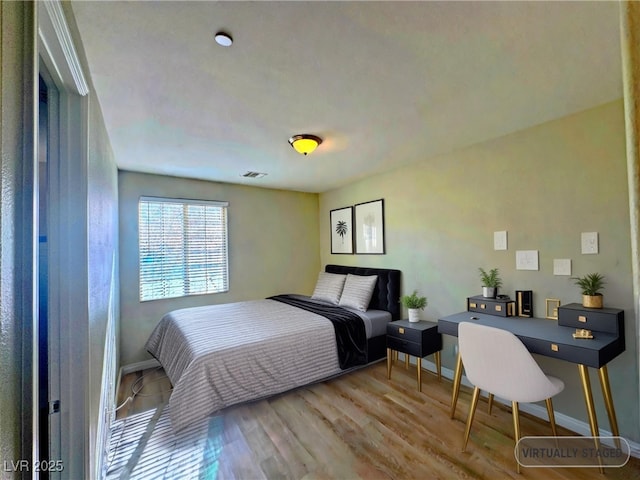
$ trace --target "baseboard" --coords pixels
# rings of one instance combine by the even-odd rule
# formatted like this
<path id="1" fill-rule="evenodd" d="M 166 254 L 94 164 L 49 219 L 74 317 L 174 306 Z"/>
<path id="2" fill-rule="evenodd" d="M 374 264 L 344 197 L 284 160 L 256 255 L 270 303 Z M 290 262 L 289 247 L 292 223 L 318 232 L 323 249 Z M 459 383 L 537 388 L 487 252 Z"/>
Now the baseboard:
<path id="1" fill-rule="evenodd" d="M 156 359 L 152 358 L 147 360 L 126 365 L 121 367 L 120 371 L 122 376 L 138 371 L 160 367 L 160 363 Z"/>
<path id="2" fill-rule="evenodd" d="M 588 423 L 574 418 L 562 413 L 555 413 L 555 419 L 557 424 L 582 436 L 591 436 L 591 431 Z M 548 421 L 548 415 L 545 407 L 534 404 L 520 404 L 520 410 L 539 418 Z M 630 447 L 630 455 L 636 458 L 640 458 L 640 443 L 635 442 L 625 438 Z M 441 372 L 442 376 L 452 381 L 454 376 L 454 371 L 448 368 L 442 367 Z M 422 367 L 434 372 L 436 371 L 435 363 L 422 359 Z M 600 432 L 602 437 L 613 436 L 612 433 L 600 427 Z M 467 380 L 466 376 L 463 375 L 461 383 L 468 387 L 473 388 L 472 384 Z M 495 396 L 494 401 L 506 405 L 510 407 L 510 403 Z M 482 395 L 487 396 L 483 391 Z"/>
<path id="3" fill-rule="evenodd" d="M 126 375 L 132 373 L 149 369 L 160 367 L 160 363 L 156 359 L 152 358 L 147 360 L 126 365 L 120 367 L 118 372 L 115 393 L 115 397 L 113 400 L 115 406 L 114 409 L 118 406 L 118 395 L 120 391 L 120 386 L 122 378 Z M 115 415 L 115 409 L 114 412 Z"/>

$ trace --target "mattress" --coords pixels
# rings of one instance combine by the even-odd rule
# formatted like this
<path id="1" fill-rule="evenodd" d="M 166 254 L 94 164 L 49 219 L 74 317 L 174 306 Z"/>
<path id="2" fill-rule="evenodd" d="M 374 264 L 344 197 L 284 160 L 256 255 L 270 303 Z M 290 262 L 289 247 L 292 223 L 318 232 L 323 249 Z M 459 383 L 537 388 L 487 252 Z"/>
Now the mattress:
<path id="1" fill-rule="evenodd" d="M 225 407 L 246 401 L 258 399 L 322 380 L 343 372 L 339 366 L 334 328 L 331 322 L 320 315 L 273 300 L 265 299 L 175 310 L 164 316 L 152 333 L 145 347 L 163 366 L 173 386 L 173 391 L 169 401 L 172 425 L 176 431 Z M 392 319 L 388 312 L 373 310 L 365 312 L 354 310 L 363 320 L 367 338 L 386 333 L 386 323 Z"/>

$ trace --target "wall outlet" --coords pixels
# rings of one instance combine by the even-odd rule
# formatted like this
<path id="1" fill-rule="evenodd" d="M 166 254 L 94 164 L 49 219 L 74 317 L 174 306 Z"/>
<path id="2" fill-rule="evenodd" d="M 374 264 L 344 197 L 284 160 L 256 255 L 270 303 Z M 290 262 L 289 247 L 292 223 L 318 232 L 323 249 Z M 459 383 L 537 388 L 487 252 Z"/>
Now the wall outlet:
<path id="1" fill-rule="evenodd" d="M 581 254 L 598 254 L 598 232 L 583 232 L 581 235 Z"/>

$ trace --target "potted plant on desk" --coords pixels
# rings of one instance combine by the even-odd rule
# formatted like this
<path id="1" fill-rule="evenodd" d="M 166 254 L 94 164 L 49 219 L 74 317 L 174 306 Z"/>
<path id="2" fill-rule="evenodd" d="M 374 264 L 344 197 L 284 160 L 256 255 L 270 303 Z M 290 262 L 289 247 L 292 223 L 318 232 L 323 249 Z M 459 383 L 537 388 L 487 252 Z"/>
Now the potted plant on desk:
<path id="1" fill-rule="evenodd" d="M 605 282 L 604 280 L 604 276 L 598 273 L 592 273 L 581 277 L 574 277 L 575 284 L 580 287 L 583 297 L 582 306 L 589 308 L 603 308 L 603 296 L 600 292 L 604 287 Z"/>
<path id="2" fill-rule="evenodd" d="M 423 310 L 427 305 L 427 298 L 423 296 L 419 296 L 415 289 L 411 295 L 406 295 L 401 297 L 401 303 L 408 309 L 409 317 L 409 322 L 416 322 L 420 321 L 420 310 Z"/>
<path id="3" fill-rule="evenodd" d="M 487 272 L 483 268 L 479 267 L 480 276 L 483 288 L 483 297 L 488 298 L 496 298 L 498 288 L 502 286 L 502 281 L 499 275 L 499 272 L 497 268 L 494 268 Z"/>

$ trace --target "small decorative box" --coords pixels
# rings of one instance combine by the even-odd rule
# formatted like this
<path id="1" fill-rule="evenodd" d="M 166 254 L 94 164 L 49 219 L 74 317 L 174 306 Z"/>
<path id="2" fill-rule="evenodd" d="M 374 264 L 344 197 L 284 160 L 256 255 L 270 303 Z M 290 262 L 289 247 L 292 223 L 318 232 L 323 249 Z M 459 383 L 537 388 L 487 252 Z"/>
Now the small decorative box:
<path id="1" fill-rule="evenodd" d="M 467 310 L 473 312 L 484 313 L 492 315 L 507 317 L 514 316 L 515 314 L 515 302 L 509 298 L 497 299 L 488 298 L 478 295 L 479 296 L 467 297 Z"/>

